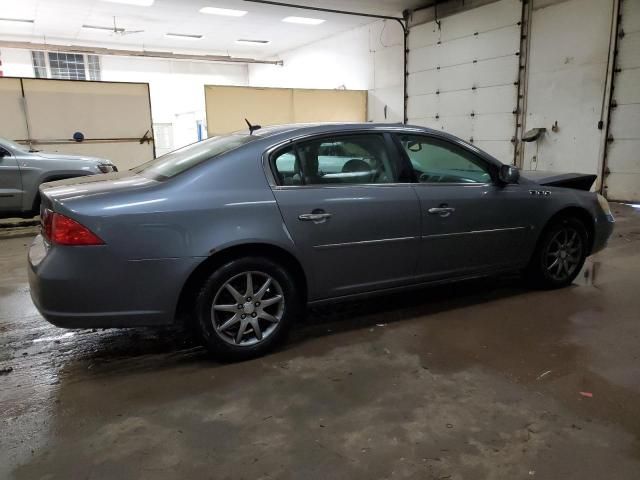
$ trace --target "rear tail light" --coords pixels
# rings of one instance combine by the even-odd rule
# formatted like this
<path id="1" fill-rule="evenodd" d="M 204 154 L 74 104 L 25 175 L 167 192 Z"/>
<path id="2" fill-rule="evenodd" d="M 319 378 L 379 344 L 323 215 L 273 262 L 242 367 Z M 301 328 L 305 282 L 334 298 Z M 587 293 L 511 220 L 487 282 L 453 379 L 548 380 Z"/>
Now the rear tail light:
<path id="1" fill-rule="evenodd" d="M 74 220 L 65 216 L 47 209 L 43 213 L 41 218 L 43 233 L 46 238 L 51 242 L 55 244 L 72 246 L 87 245 L 103 245 L 104 243 L 101 239 L 87 228 Z"/>

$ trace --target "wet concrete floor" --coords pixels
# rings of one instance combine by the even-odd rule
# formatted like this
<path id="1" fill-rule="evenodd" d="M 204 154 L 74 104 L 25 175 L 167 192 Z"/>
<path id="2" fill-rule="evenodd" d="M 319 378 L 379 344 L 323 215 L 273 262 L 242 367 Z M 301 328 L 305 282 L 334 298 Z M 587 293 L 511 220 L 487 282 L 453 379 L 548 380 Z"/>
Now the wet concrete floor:
<path id="1" fill-rule="evenodd" d="M 640 210 L 616 204 L 617 228 L 608 248 L 592 258 L 574 286 L 558 291 L 530 291 L 516 278 L 500 278 L 422 290 L 315 310 L 296 329 L 287 345 L 271 356 L 239 364 L 219 364 L 209 359 L 187 334 L 178 330 L 61 330 L 44 322 L 29 299 L 24 259 L 30 237 L 5 235 L 0 248 L 0 479 L 103 479 L 154 478 L 265 479 L 269 478 L 342 479 L 406 478 L 427 479 L 640 479 Z"/>

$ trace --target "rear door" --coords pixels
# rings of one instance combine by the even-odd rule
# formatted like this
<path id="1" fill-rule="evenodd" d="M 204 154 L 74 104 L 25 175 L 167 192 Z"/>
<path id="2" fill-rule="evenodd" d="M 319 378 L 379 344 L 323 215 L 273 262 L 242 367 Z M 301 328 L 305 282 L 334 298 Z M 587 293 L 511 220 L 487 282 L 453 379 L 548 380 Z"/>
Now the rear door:
<path id="1" fill-rule="evenodd" d="M 401 158 L 396 149 L 390 149 L 390 136 L 381 132 L 325 135 L 290 144 L 273 152 L 270 161 L 276 179 L 274 193 L 288 230 L 311 270 L 312 282 L 309 300 L 314 300 L 391 287 L 412 282 L 415 274 L 420 232 L 420 215 L 418 199 L 410 184 L 400 182 L 402 175 Z"/>
<path id="2" fill-rule="evenodd" d="M 439 278 L 469 275 L 495 269 L 509 268 L 526 261 L 527 252 L 525 242 L 531 228 L 526 216 L 526 207 L 530 201 L 527 191 L 519 185 L 499 186 L 493 180 L 495 167 L 471 151 L 440 137 L 419 134 L 397 134 L 398 144 L 410 160 L 417 182 L 413 185 L 420 201 L 421 231 L 420 258 L 418 264 L 418 275 L 421 280 L 434 280 Z"/>
<path id="3" fill-rule="evenodd" d="M 20 169 L 16 157 L 0 145 L 0 211 L 5 212 L 16 212 L 21 209 L 22 195 L 22 185 Z"/>

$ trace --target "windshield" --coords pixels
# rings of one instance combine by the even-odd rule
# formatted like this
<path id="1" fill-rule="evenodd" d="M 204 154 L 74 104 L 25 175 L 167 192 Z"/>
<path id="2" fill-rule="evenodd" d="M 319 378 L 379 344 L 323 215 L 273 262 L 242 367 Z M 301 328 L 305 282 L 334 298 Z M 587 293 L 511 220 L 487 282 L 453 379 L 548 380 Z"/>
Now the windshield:
<path id="1" fill-rule="evenodd" d="M 221 155 L 256 139 L 256 137 L 245 134 L 235 134 L 215 137 L 189 145 L 159 157 L 151 161 L 132 169 L 134 172 L 156 180 L 165 180 L 185 171 L 203 162 Z"/>
<path id="2" fill-rule="evenodd" d="M 10 149 L 19 151 L 24 153 L 28 153 L 30 151 L 28 147 L 23 145 L 21 145 L 13 141 L 4 138 L 0 138 L 0 144 L 10 148 Z"/>

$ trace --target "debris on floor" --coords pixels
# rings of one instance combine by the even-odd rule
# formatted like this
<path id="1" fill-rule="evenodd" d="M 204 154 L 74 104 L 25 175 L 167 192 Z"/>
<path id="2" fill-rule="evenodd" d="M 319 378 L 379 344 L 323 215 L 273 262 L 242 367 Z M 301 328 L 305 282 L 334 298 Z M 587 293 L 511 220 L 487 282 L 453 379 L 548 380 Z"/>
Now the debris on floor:
<path id="1" fill-rule="evenodd" d="M 551 370 L 548 370 L 540 374 L 537 378 L 537 380 L 540 380 L 552 372 Z"/>

